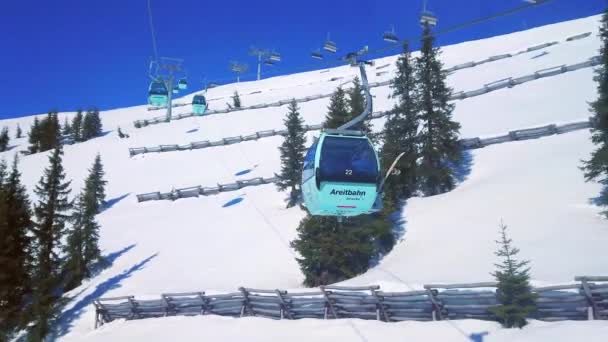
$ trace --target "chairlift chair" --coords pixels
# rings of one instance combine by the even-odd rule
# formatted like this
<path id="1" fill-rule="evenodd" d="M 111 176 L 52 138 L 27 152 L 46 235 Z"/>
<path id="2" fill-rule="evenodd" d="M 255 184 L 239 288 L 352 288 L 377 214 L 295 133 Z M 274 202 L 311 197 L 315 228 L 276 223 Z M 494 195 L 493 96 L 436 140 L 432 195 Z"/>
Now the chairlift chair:
<path id="1" fill-rule="evenodd" d="M 316 50 L 312 52 L 311 55 L 312 58 L 321 60 L 324 59 L 324 58 L 321 52 L 319 51 L 321 50 Z"/>
<path id="2" fill-rule="evenodd" d="M 437 25 L 438 19 L 432 12 L 426 10 L 421 13 L 420 18 L 420 23 L 423 27 L 427 25 L 432 27 Z"/>
<path id="3" fill-rule="evenodd" d="M 399 42 L 399 39 L 395 33 L 393 29 L 392 31 L 388 31 L 384 32 L 383 36 L 383 40 L 391 43 L 395 43 Z"/>
<path id="4" fill-rule="evenodd" d="M 329 52 L 331 53 L 335 53 L 337 52 L 337 48 L 336 43 L 328 39 L 328 40 L 325 41 L 323 48 L 324 50 Z"/>
<path id="5" fill-rule="evenodd" d="M 280 54 L 276 52 L 271 52 L 269 56 L 269 60 L 273 62 L 280 62 L 281 60 L 281 56 Z"/>

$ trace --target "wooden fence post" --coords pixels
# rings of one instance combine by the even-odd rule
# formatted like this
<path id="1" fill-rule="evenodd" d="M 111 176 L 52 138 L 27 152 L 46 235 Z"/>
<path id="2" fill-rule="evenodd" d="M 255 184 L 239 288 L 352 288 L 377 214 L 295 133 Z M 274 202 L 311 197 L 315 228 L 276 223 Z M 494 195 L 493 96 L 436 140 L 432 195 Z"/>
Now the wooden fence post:
<path id="1" fill-rule="evenodd" d="M 334 317 L 334 319 L 337 319 L 338 317 L 337 313 L 328 295 L 329 293 L 325 290 L 325 286 L 320 286 L 320 288 L 323 293 L 324 297 L 326 301 L 326 304 L 331 311 L 331 312 Z M 326 313 L 325 315 L 327 319 L 327 306 L 326 308 Z"/>
<path id="2" fill-rule="evenodd" d="M 432 303 L 433 307 L 433 320 L 442 320 L 443 316 L 441 310 L 442 309 L 440 305 L 437 301 L 434 290 L 430 288 L 426 288 L 429 298 Z"/>
<path id="3" fill-rule="evenodd" d="M 278 297 L 281 302 L 281 320 L 283 317 L 284 312 L 287 315 L 288 319 L 294 319 L 290 309 L 289 304 L 285 299 L 283 295 L 287 293 L 287 291 L 282 291 L 278 289 L 274 289 Z"/>
<path id="4" fill-rule="evenodd" d="M 581 281 L 581 285 L 586 298 L 590 306 L 591 310 L 591 315 L 588 314 L 588 318 L 590 315 L 590 320 L 594 320 L 598 318 L 599 312 L 597 305 L 594 299 L 589 286 L 585 277 L 580 277 L 579 280 Z"/>
<path id="5" fill-rule="evenodd" d="M 252 309 L 251 309 L 249 301 L 248 292 L 244 287 L 239 287 L 239 291 L 243 294 L 244 298 L 240 316 L 242 317 L 246 314 L 251 315 L 253 315 Z"/>
<path id="6" fill-rule="evenodd" d="M 389 317 L 387 313 L 386 312 L 382 299 L 377 293 L 378 289 L 374 288 L 371 288 L 372 295 L 376 298 L 377 302 L 377 320 L 388 322 L 389 321 Z"/>

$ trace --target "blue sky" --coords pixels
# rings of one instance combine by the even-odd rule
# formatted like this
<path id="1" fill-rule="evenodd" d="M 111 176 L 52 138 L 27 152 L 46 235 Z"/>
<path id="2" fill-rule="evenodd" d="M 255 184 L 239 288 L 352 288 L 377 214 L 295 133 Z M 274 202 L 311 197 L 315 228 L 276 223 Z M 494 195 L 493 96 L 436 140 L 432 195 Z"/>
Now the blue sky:
<path id="1" fill-rule="evenodd" d="M 65 111 L 94 106 L 103 110 L 145 103 L 148 83 L 147 68 L 153 52 L 147 14 L 147 0 L 21 0 L 4 2 L 0 14 L 0 41 L 2 45 L 0 56 L 0 119 L 40 113 L 53 109 Z M 420 34 L 417 18 L 423 0 L 323 0 L 294 1 L 278 0 L 252 1 L 151 0 L 160 56 L 183 57 L 191 85 L 201 88 L 203 78 L 227 83 L 234 79 L 227 66 L 230 59 L 249 63 L 250 71 L 243 79 L 255 78 L 255 59 L 246 53 L 251 45 L 277 50 L 283 54 L 283 61 L 276 67 L 262 69 L 267 76 L 322 67 L 319 62 L 309 57 L 311 50 L 320 47 L 328 31 L 342 53 L 368 45 L 372 49 L 382 47 L 381 33 L 394 25 L 400 37 L 414 37 Z M 446 44 L 487 37 L 600 13 L 606 6 L 605 0 L 555 0 L 531 10 L 440 36 L 439 44 Z M 429 0 L 428 7 L 440 18 L 438 30 L 520 5 L 522 0 Z M 385 54 L 399 53 L 394 50 Z"/>

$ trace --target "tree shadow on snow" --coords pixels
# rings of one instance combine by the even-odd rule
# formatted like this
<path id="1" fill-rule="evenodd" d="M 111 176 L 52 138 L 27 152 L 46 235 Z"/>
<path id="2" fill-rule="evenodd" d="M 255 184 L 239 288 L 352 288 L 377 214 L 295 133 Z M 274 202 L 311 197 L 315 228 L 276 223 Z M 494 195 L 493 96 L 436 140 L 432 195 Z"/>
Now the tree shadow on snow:
<path id="1" fill-rule="evenodd" d="M 602 188 L 599 194 L 595 197 L 589 199 L 589 204 L 602 208 L 605 215 L 608 204 L 608 184 L 605 185 L 602 185 Z"/>
<path id="2" fill-rule="evenodd" d="M 235 172 L 235 176 L 241 176 L 247 174 L 251 172 L 256 168 L 259 166 L 256 164 L 251 168 L 240 171 L 236 173 Z"/>
<path id="3" fill-rule="evenodd" d="M 73 327 L 73 323 L 81 316 L 85 308 L 92 305 L 93 301 L 101 297 L 110 291 L 120 287 L 122 281 L 130 277 L 134 273 L 141 270 L 153 259 L 159 254 L 156 253 L 118 274 L 97 285 L 94 291 L 82 298 L 69 309 L 65 311 L 59 316 L 55 334 L 55 337 L 59 337 L 65 335 Z M 133 248 L 129 246 L 128 249 Z"/>
<path id="4" fill-rule="evenodd" d="M 102 257 L 102 260 L 95 265 L 93 267 L 91 278 L 95 277 L 101 273 L 104 270 L 111 267 L 117 259 L 123 255 L 128 252 L 136 246 L 136 244 L 132 244 L 124 248 L 115 252 L 110 253 L 107 255 Z"/>
<path id="5" fill-rule="evenodd" d="M 7 149 L 1 152 L 6 152 L 10 151 L 19 146 L 20 145 L 13 145 L 9 146 L 6 148 Z"/>
<path id="6" fill-rule="evenodd" d="M 395 244 L 399 243 L 399 242 L 403 241 L 406 232 L 406 228 L 407 220 L 404 215 L 404 212 L 407 205 L 407 201 L 400 202 L 399 210 L 396 211 L 390 214 L 389 218 L 393 225 L 393 233 L 395 240 Z"/>
<path id="7" fill-rule="evenodd" d="M 126 194 L 113 198 L 105 202 L 104 210 L 110 209 L 111 208 L 119 202 L 121 201 L 130 195 L 132 193 L 126 193 Z"/>
<path id="8" fill-rule="evenodd" d="M 404 238 L 407 231 L 406 227 L 407 225 L 407 220 L 405 217 L 404 212 L 407 205 L 407 200 L 405 201 L 400 201 L 399 206 L 398 204 L 399 209 L 395 211 L 388 215 L 388 219 L 389 219 L 392 225 L 392 231 L 394 240 L 394 244 L 392 248 L 384 253 L 376 256 L 371 259 L 369 265 L 370 268 L 377 266 L 382 259 L 394 249 L 396 245 L 404 241 Z"/>
<path id="9" fill-rule="evenodd" d="M 222 204 L 222 208 L 230 207 L 235 205 L 243 201 L 245 199 L 242 197 L 238 197 L 236 198 L 231 200 L 227 202 L 223 205 Z"/>
<path id="10" fill-rule="evenodd" d="M 471 150 L 463 150 L 461 153 L 461 158 L 459 162 L 449 165 L 452 170 L 454 178 L 457 184 L 464 182 L 468 177 L 472 171 L 473 159 L 473 155 Z"/>
<path id="11" fill-rule="evenodd" d="M 191 129 L 185 132 L 188 133 L 194 133 L 198 131 L 200 129 L 196 128 L 192 128 L 194 129 Z"/>

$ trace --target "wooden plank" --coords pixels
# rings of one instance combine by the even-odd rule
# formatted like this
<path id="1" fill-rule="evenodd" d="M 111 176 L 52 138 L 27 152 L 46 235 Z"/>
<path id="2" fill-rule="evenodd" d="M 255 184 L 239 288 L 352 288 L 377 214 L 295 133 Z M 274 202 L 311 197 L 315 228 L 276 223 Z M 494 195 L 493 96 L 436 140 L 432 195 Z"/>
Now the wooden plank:
<path id="1" fill-rule="evenodd" d="M 123 300 L 127 300 L 132 299 L 135 297 L 133 296 L 119 296 L 117 297 L 111 297 L 101 298 L 97 299 L 98 302 L 107 301 Z"/>
<path id="2" fill-rule="evenodd" d="M 376 290 L 380 288 L 378 285 L 364 286 L 341 286 L 329 285 L 324 287 L 325 290 L 329 290 L 350 291 L 365 291 Z"/>

